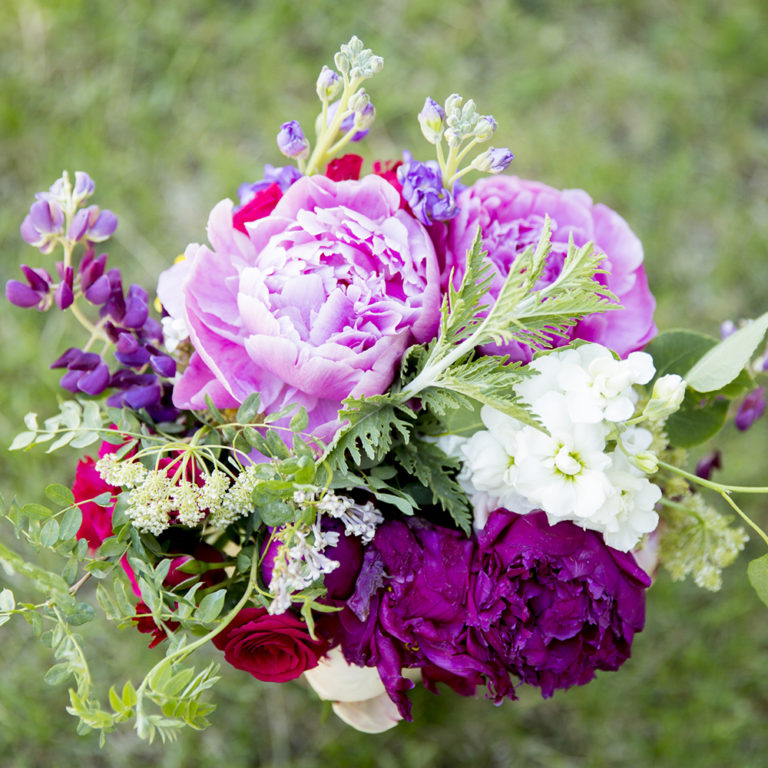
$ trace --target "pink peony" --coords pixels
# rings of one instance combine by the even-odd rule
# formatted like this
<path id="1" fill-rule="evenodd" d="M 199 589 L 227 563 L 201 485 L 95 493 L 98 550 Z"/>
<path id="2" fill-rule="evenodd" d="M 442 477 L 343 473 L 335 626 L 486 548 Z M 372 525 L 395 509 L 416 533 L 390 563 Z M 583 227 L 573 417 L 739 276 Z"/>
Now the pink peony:
<path id="1" fill-rule="evenodd" d="M 572 337 L 600 343 L 624 356 L 644 346 L 657 333 L 653 318 L 655 301 L 649 289 L 643 265 L 643 247 L 622 217 L 604 205 L 597 204 L 582 190 L 557 190 L 544 184 L 511 176 L 497 176 L 480 180 L 457 196 L 459 214 L 449 222 L 432 228 L 441 262 L 443 288 L 447 286 L 451 269 L 455 268 L 454 282 L 457 286 L 463 274 L 465 255 L 471 246 L 479 224 L 482 230 L 483 242 L 496 271 L 490 294 L 497 296 L 513 260 L 528 247 L 537 245 L 547 214 L 552 222 L 552 246 L 543 278 L 544 284 L 552 282 L 560 272 L 567 250 L 570 234 L 578 247 L 592 240 L 597 250 L 605 254 L 604 265 L 609 273 L 599 278 L 618 298 L 623 309 L 589 316 L 568 331 L 568 336 L 559 340 L 559 345 L 567 344 Z M 532 349 L 523 345 L 513 343 L 501 346 L 490 345 L 485 352 L 508 354 L 515 360 L 526 362 L 531 359 Z"/>
<path id="2" fill-rule="evenodd" d="M 429 235 L 419 222 L 400 209 L 400 196 L 390 184 L 375 175 L 339 183 L 318 175 L 297 180 L 285 193 L 269 216 L 246 224 L 247 236 L 232 226 L 232 203 L 226 199 L 213 208 L 207 232 L 212 246 L 189 245 L 185 260 L 161 274 L 158 293 L 169 314 L 186 319 L 195 353 L 174 389 L 174 403 L 180 408 L 204 408 L 206 392 L 218 407 L 235 407 L 253 392 L 260 392 L 263 409 L 270 413 L 291 402 L 305 406 L 310 416 L 309 430 L 326 440 L 334 433 L 341 401 L 348 396 L 373 395 L 387 390 L 406 347 L 430 340 L 437 331 L 441 293 L 437 261 Z"/>

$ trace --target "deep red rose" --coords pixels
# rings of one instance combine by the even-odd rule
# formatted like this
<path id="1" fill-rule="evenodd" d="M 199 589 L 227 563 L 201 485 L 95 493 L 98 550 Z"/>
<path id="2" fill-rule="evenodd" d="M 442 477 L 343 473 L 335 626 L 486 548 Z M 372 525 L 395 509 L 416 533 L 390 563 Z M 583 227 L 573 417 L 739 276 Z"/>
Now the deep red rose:
<path id="1" fill-rule="evenodd" d="M 348 154 L 338 158 L 336 158 L 328 164 L 325 176 L 334 181 L 359 180 L 363 161 L 361 156 L 354 154 Z"/>
<path id="2" fill-rule="evenodd" d="M 112 535 L 112 517 L 113 505 L 104 507 L 92 502 L 80 504 L 80 509 L 82 513 L 82 523 L 76 535 L 77 539 L 86 539 L 91 550 L 97 549 L 105 539 Z M 121 489 L 107 484 L 101 477 L 95 466 L 96 460 L 90 456 L 79 461 L 76 467 L 72 491 L 76 502 L 82 502 L 87 499 L 92 499 L 106 492 L 114 494 L 120 493 Z"/>
<path id="3" fill-rule="evenodd" d="M 162 628 L 157 626 L 151 614 L 151 611 L 144 601 L 139 601 L 136 605 L 136 612 L 132 620 L 136 623 L 138 631 L 147 634 L 152 634 L 153 638 L 148 646 L 150 649 L 155 647 L 167 637 L 166 631 Z M 180 626 L 179 622 L 173 621 L 166 621 L 167 628 L 174 632 Z"/>
<path id="4" fill-rule="evenodd" d="M 283 682 L 297 678 L 306 670 L 317 666 L 318 660 L 329 648 L 325 641 L 312 639 L 305 624 L 290 613 L 272 616 L 263 608 L 251 607 L 242 610 L 228 626 L 212 640 L 214 645 L 224 652 L 226 661 L 237 668 L 248 672 L 257 679 L 267 682 Z"/>
<path id="5" fill-rule="evenodd" d="M 245 224 L 268 216 L 274 209 L 283 194 L 282 190 L 276 182 L 256 193 L 253 199 L 252 199 L 233 214 L 233 226 L 244 234 L 247 234 Z"/>

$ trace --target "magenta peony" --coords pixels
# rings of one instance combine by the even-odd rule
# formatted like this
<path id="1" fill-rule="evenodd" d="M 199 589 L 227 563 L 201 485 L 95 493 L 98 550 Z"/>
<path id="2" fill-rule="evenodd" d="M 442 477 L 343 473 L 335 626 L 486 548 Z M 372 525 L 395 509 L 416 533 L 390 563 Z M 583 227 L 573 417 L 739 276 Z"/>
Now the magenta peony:
<path id="1" fill-rule="evenodd" d="M 457 196 L 458 215 L 445 225 L 431 227 L 441 261 L 443 287 L 447 286 L 451 269 L 455 269 L 454 281 L 457 285 L 462 276 L 465 256 L 473 241 L 478 227 L 482 230 L 483 243 L 497 272 L 490 293 L 497 296 L 513 260 L 528 247 L 537 245 L 547 214 L 552 222 L 552 246 L 543 279 L 545 284 L 552 282 L 560 272 L 566 254 L 570 234 L 578 247 L 592 240 L 597 250 L 605 254 L 604 265 L 608 272 L 599 279 L 617 296 L 623 309 L 587 317 L 567 332 L 569 336 L 560 338 L 559 343 L 566 344 L 572 337 L 604 344 L 623 356 L 644 346 L 657 333 L 653 318 L 655 301 L 649 289 L 643 263 L 642 245 L 623 218 L 606 206 L 596 203 L 582 190 L 558 190 L 541 183 L 510 176 L 497 176 L 480 180 Z M 489 345 L 487 353 L 510 354 L 513 360 L 530 361 L 533 350 L 523 345 L 512 343 L 501 346 Z"/>
<path id="2" fill-rule="evenodd" d="M 437 330 L 441 297 L 437 261 L 429 234 L 419 222 L 399 208 L 400 198 L 394 187 L 375 175 L 356 181 L 335 181 L 317 176 L 299 179 L 285 193 L 269 216 L 246 224 L 247 236 L 232 225 L 232 202 L 225 200 L 213 208 L 207 232 L 213 248 L 194 244 L 187 248 L 185 260 L 162 274 L 157 294 L 171 315 L 185 318 L 196 353 L 174 389 L 174 403 L 181 408 L 204 408 L 207 393 L 218 407 L 235 407 L 251 394 L 259 391 L 264 411 L 274 411 L 291 402 L 305 406 L 310 416 L 309 431 L 324 440 L 333 434 L 341 401 L 348 396 L 370 395 L 385 392 L 407 347 L 431 339 Z"/>

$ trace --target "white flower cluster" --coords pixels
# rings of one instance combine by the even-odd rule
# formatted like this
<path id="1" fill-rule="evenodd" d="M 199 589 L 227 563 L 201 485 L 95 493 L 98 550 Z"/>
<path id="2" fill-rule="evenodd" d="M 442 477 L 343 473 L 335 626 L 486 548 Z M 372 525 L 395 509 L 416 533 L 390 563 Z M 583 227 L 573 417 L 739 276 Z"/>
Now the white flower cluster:
<path id="1" fill-rule="evenodd" d="M 269 588 L 274 597 L 268 609 L 270 614 L 281 614 L 290 608 L 294 593 L 304 590 L 321 577 L 339 567 L 340 563 L 325 556 L 322 551 L 327 547 L 334 547 L 338 544 L 340 533 L 321 530 L 321 515 L 319 514 L 313 526 L 301 525 L 287 525 L 277 534 L 281 542 L 275 557 Z"/>
<path id="2" fill-rule="evenodd" d="M 317 503 L 318 511 L 341 521 L 345 527 L 345 535 L 352 535 L 360 538 L 363 544 L 367 544 L 374 538 L 377 526 L 383 522 L 383 517 L 370 501 L 362 505 L 357 503 L 349 497 L 336 495 L 332 492 L 327 492 Z"/>
<path id="3" fill-rule="evenodd" d="M 462 458 L 465 464 L 459 478 L 474 504 L 476 527 L 483 528 L 491 510 L 501 506 L 522 514 L 543 508 L 552 524 L 569 519 L 583 528 L 601 532 L 608 545 L 625 552 L 635 546 L 643 534 L 654 531 L 659 519 L 654 507 L 662 491 L 645 476 L 656 470 L 656 457 L 650 447 L 654 437 L 648 429 L 624 424 L 634 416 L 639 396 L 633 386 L 648 383 L 655 373 L 651 356 L 640 352 L 631 353 L 626 360 L 616 360 L 608 349 L 595 343 L 556 351 L 533 361 L 529 367 L 538 373 L 517 385 L 516 391 L 528 403 L 546 431 L 525 424 L 487 406 L 481 410 L 485 428 L 457 446 L 454 438 L 442 446 Z"/>
<path id="4" fill-rule="evenodd" d="M 168 476 L 166 469 L 149 470 L 136 460 L 117 460 L 113 454 L 108 454 L 97 462 L 96 467 L 102 478 L 110 484 L 130 490 L 126 515 L 138 530 L 159 535 L 171 525 L 171 516 L 175 513 L 174 522 L 189 527 L 196 527 L 206 520 L 214 524 L 232 517 L 234 513 L 224 506 L 229 494 L 230 480 L 222 471 L 215 470 L 206 475 L 202 485 L 180 478 L 174 480 Z"/>

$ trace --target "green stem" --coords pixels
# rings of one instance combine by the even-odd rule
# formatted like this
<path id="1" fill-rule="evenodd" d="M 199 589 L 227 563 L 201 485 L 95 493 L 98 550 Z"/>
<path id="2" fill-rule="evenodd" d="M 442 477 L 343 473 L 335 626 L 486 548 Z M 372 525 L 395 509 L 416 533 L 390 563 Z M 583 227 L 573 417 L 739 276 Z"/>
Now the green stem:
<path id="1" fill-rule="evenodd" d="M 727 492 L 724 491 L 720 494 L 723 498 L 737 513 L 763 540 L 768 546 L 768 537 L 759 526 L 750 519 L 733 500 Z"/>

